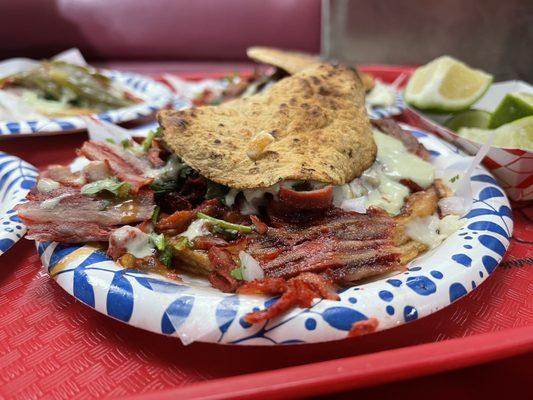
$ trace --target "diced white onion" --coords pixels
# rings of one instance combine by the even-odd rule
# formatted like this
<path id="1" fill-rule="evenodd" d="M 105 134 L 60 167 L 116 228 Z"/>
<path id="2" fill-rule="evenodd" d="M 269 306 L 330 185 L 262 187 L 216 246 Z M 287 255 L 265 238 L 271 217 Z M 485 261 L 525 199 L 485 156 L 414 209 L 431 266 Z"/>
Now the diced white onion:
<path id="1" fill-rule="evenodd" d="M 65 193 L 56 197 L 42 201 L 40 204 L 40 208 L 49 210 L 54 208 L 59 204 L 61 200 L 67 197 L 70 197 L 71 195 L 67 193 Z"/>
<path id="2" fill-rule="evenodd" d="M 443 198 L 439 200 L 438 205 L 443 216 L 444 215 L 456 215 L 460 216 L 464 214 L 468 211 L 467 207 L 469 203 L 465 205 L 465 198 L 454 196 L 450 196 L 452 197 Z"/>
<path id="3" fill-rule="evenodd" d="M 251 281 L 264 278 L 264 272 L 257 260 L 256 260 L 249 254 L 243 251 L 239 252 L 239 256 L 243 278 L 246 281 Z"/>
<path id="4" fill-rule="evenodd" d="M 39 192 L 46 193 L 50 192 L 59 188 L 60 184 L 56 181 L 48 178 L 40 178 L 37 184 L 37 189 Z"/>
<path id="5" fill-rule="evenodd" d="M 72 173 L 81 172 L 90 162 L 90 160 L 85 157 L 81 156 L 74 159 L 72 163 L 69 166 L 70 170 Z"/>
<path id="6" fill-rule="evenodd" d="M 421 218 L 417 218 L 408 223 L 406 227 L 406 234 L 412 239 L 418 242 L 426 244 L 429 248 L 433 248 L 439 245 L 444 238 L 441 238 L 439 234 L 439 219 L 435 214 L 430 216 Z"/>
<path id="7" fill-rule="evenodd" d="M 417 218 L 407 224 L 406 229 L 406 233 L 411 239 L 426 244 L 429 248 L 434 248 L 441 244 L 444 240 L 464 225 L 465 220 L 456 215 L 446 215 L 443 219 L 439 219 L 437 215 L 432 215 L 430 216 L 421 218 Z"/>
<path id="8" fill-rule="evenodd" d="M 225 203 L 228 207 L 232 207 L 234 205 L 236 197 L 240 191 L 237 189 L 231 188 L 229 192 L 226 195 L 224 199 Z"/>
<path id="9" fill-rule="evenodd" d="M 374 88 L 367 94 L 365 98 L 365 102 L 368 106 L 373 107 L 385 107 L 393 105 L 395 100 L 395 93 L 394 88 L 381 82 L 380 80 L 376 79 Z"/>
<path id="10" fill-rule="evenodd" d="M 365 214 L 366 212 L 366 200 L 367 200 L 365 196 L 364 196 L 353 199 L 345 200 L 341 203 L 340 208 L 344 210 L 345 211 L 357 212 L 358 213 Z"/>

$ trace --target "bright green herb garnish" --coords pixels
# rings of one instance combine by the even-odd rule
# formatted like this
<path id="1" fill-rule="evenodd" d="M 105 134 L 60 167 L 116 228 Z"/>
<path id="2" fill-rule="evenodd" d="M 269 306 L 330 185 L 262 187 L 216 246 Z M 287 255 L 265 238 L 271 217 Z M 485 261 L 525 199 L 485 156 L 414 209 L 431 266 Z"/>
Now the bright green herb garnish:
<path id="1" fill-rule="evenodd" d="M 239 232 L 248 233 L 253 233 L 253 227 L 243 225 L 235 224 L 222 220 L 215 218 L 200 212 L 197 213 L 197 218 L 205 220 L 209 222 L 215 226 L 217 226 L 225 230 L 235 231 Z"/>
<path id="2" fill-rule="evenodd" d="M 457 176 L 452 177 L 450 180 L 451 183 L 453 183 L 459 179 L 459 175 L 455 175 Z"/>
<path id="3" fill-rule="evenodd" d="M 159 127 L 157 129 L 149 131 L 146 138 L 143 141 L 141 145 L 143 149 L 145 152 L 149 150 L 152 144 L 154 138 L 159 136 L 161 135 L 161 131 Z"/>
<path id="4" fill-rule="evenodd" d="M 244 280 L 242 272 L 242 268 L 239 267 L 231 271 L 230 274 L 232 277 L 238 280 Z"/>
<path id="5" fill-rule="evenodd" d="M 155 206 L 154 210 L 151 217 L 151 220 L 154 225 L 156 224 L 160 213 L 160 208 L 159 206 Z"/>
<path id="6" fill-rule="evenodd" d="M 188 247 L 192 247 L 192 245 L 187 237 L 180 237 L 173 243 L 173 247 L 177 250 L 180 251 Z"/>
<path id="7" fill-rule="evenodd" d="M 126 198 L 129 194 L 131 184 L 126 182 L 122 182 L 115 178 L 109 178 L 100 180 L 89 183 L 85 185 L 81 188 L 81 194 L 87 196 L 95 196 L 101 192 L 106 191 L 111 193 L 119 198 Z"/>
<path id="8" fill-rule="evenodd" d="M 158 234 L 150 234 L 150 239 L 159 252 L 159 261 L 167 266 L 171 266 L 172 254 L 172 250 L 165 236 L 162 234 L 156 235 Z"/>

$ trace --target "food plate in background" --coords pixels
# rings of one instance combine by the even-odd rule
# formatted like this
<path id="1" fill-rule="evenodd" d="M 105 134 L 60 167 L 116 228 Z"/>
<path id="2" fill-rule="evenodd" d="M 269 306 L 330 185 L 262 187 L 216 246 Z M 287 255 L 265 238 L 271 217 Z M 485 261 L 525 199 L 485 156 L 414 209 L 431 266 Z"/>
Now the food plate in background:
<path id="1" fill-rule="evenodd" d="M 225 344 L 254 345 L 270 345 L 323 342 L 346 338 L 354 323 L 375 319 L 377 330 L 385 330 L 429 315 L 449 305 L 477 287 L 492 273 L 502 258 L 508 246 L 513 227 L 512 215 L 507 198 L 492 176 L 479 167 L 471 178 L 474 201 L 471 209 L 466 216 L 465 225 L 436 248 L 411 262 L 407 271 L 340 290 L 341 301 L 318 300 L 308 309 L 296 309 L 275 319 L 256 325 L 249 325 L 242 316 L 257 308 L 263 308 L 275 302 L 274 298 L 223 293 L 213 288 L 204 280 L 183 275 L 183 282 L 173 281 L 160 276 L 122 268 L 97 247 L 89 245 L 66 245 L 48 242 L 37 245 L 42 262 L 52 278 L 69 294 L 99 312 L 133 326 L 157 333 L 179 337 L 185 344 L 197 341 Z M 406 126 L 430 151 L 434 161 L 443 167 L 465 162 L 465 156 L 453 146 L 414 128 Z"/>
<path id="2" fill-rule="evenodd" d="M 35 167 L 24 161 L 16 157 L 0 151 L 0 256 L 17 242 L 25 233 L 26 229 L 18 217 L 13 209 L 18 204 L 27 200 L 25 198 L 28 192 L 35 184 L 38 173 Z"/>
<path id="3" fill-rule="evenodd" d="M 533 200 L 533 152 L 514 148 L 500 148 L 492 146 L 484 161 L 484 166 L 498 178 L 503 188 L 512 200 L 519 201 Z M 443 125 L 446 120 L 450 118 L 452 114 L 433 114 L 420 111 L 411 107 L 406 107 L 406 118 L 409 122 L 422 128 L 436 133 L 448 141 L 455 144 L 470 154 L 474 154 L 478 151 L 482 144 L 473 141 L 462 137 Z M 517 81 L 508 81 L 492 84 L 483 97 L 470 108 L 485 110 L 491 112 L 495 109 L 506 94 L 513 92 L 524 92 L 533 93 L 533 87 L 525 82 Z"/>
<path id="4" fill-rule="evenodd" d="M 94 114 L 94 118 L 118 124 L 139 120 L 151 116 L 158 110 L 165 107 L 173 102 L 174 96 L 167 86 L 148 77 L 133 73 L 110 70 L 100 70 L 100 72 L 119 84 L 143 101 L 131 106 Z M 35 120 L 13 121 L 0 121 L 0 139 L 17 135 L 39 135 L 69 133 L 85 129 L 85 123 L 81 117 L 58 117 Z"/>

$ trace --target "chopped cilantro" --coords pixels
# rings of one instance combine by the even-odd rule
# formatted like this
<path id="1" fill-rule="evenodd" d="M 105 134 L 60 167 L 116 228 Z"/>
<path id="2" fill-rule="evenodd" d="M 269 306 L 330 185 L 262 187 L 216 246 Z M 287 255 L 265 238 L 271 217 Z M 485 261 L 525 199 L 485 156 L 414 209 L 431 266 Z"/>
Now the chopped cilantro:
<path id="1" fill-rule="evenodd" d="M 149 131 L 146 138 L 143 141 L 141 145 L 143 149 L 145 152 L 149 150 L 152 145 L 153 139 L 161 135 L 161 131 L 159 127 L 157 129 Z"/>
<path id="2" fill-rule="evenodd" d="M 99 193 L 103 191 L 107 191 L 120 198 L 124 198 L 128 196 L 131 186 L 128 182 L 122 182 L 115 178 L 108 178 L 106 179 L 100 180 L 89 183 L 85 185 L 81 188 L 81 194 L 87 196 L 95 196 Z"/>
<path id="3" fill-rule="evenodd" d="M 192 247 L 192 245 L 187 237 L 181 236 L 177 238 L 177 240 L 173 243 L 173 247 L 177 250 L 180 251 L 186 248 L 187 247 Z"/>
<path id="4" fill-rule="evenodd" d="M 155 206 L 154 210 L 151 217 L 151 220 L 154 225 L 156 224 L 160 213 L 160 208 L 159 206 Z"/>
<path id="5" fill-rule="evenodd" d="M 121 142 L 122 147 L 125 149 L 127 149 L 131 147 L 132 145 L 131 141 L 128 139 L 123 139 Z"/>
<path id="6" fill-rule="evenodd" d="M 237 230 L 229 229 L 225 229 L 217 225 L 213 225 L 211 231 L 212 233 L 219 234 L 227 235 L 231 238 L 233 239 L 238 235 L 238 231 Z"/>
<path id="7" fill-rule="evenodd" d="M 172 256 L 172 250 L 168 243 L 166 237 L 162 234 L 157 235 L 152 233 L 150 236 L 150 240 L 157 249 L 159 253 L 159 261 L 167 266 L 171 266 Z"/>
<path id="8" fill-rule="evenodd" d="M 171 265 L 172 257 L 172 252 L 170 247 L 166 247 L 165 250 L 159 252 L 159 261 L 164 264 L 164 265 L 169 266 Z"/>
<path id="9" fill-rule="evenodd" d="M 165 236 L 162 234 L 156 235 L 158 234 L 150 234 L 150 239 L 156 248 L 160 251 L 164 251 L 167 247 L 167 242 Z"/>
<path id="10" fill-rule="evenodd" d="M 450 179 L 450 182 L 453 183 L 459 179 L 459 175 L 456 175 Z"/>
<path id="11" fill-rule="evenodd" d="M 165 182 L 161 182 L 157 183 L 155 182 L 150 185 L 150 187 L 155 193 L 156 194 L 163 194 L 171 192 L 177 191 L 179 184 L 178 186 L 178 181 L 163 181 Z"/>
<path id="12" fill-rule="evenodd" d="M 243 269 L 239 267 L 231 271 L 230 274 L 232 277 L 238 280 L 244 280 L 242 270 Z"/>
<path id="13" fill-rule="evenodd" d="M 215 218 L 200 212 L 197 213 L 197 218 L 205 220 L 216 226 L 217 226 L 225 230 L 231 230 L 239 232 L 248 233 L 253 233 L 253 227 L 243 225 L 235 224 L 222 220 Z"/>

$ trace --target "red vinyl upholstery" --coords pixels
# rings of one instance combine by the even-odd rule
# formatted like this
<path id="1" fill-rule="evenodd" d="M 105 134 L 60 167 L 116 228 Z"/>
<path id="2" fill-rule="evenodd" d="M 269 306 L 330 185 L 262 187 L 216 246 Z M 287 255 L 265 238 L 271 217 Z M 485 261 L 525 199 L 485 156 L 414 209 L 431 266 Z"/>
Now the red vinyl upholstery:
<path id="1" fill-rule="evenodd" d="M 138 61 L 185 60 L 245 60 L 245 48 L 251 45 L 266 45 L 298 49 L 303 51 L 318 52 L 320 43 L 320 0 L 313 0 L 1 0 L 0 5 L 0 59 L 17 56 L 46 57 L 70 47 L 79 47 L 89 60 L 134 60 Z"/>

